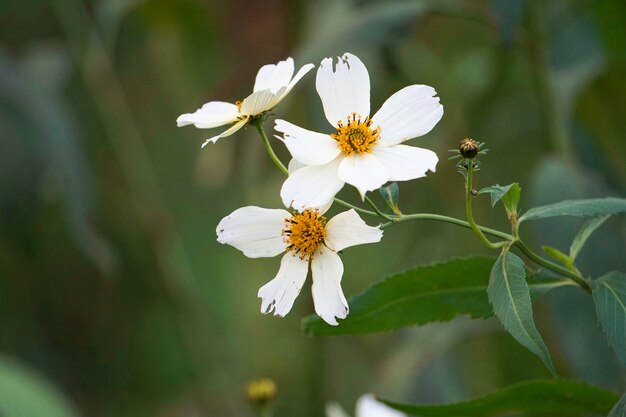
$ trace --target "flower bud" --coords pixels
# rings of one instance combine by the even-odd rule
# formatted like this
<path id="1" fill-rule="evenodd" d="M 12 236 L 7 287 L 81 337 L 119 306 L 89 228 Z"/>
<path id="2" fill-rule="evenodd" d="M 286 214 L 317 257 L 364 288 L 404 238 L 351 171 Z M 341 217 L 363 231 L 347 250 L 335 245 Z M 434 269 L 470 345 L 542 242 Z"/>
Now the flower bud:
<path id="1" fill-rule="evenodd" d="M 476 157 L 479 151 L 479 143 L 469 138 L 465 138 L 459 142 L 459 151 L 461 155 L 465 158 L 472 159 Z"/>
<path id="2" fill-rule="evenodd" d="M 246 396 L 249 402 L 255 409 L 264 407 L 270 404 L 274 399 L 276 395 L 277 389 L 276 385 L 273 380 L 265 378 L 248 383 L 246 390 Z"/>

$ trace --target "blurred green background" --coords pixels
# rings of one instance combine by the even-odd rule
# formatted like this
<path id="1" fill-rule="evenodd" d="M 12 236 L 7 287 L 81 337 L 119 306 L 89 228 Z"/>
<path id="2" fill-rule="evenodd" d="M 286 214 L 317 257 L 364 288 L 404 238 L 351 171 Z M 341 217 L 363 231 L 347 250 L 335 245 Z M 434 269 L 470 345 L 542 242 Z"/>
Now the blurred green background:
<path id="1" fill-rule="evenodd" d="M 214 132 L 176 128 L 175 118 L 211 100 L 235 101 L 250 94 L 257 68 L 294 55 L 297 67 L 348 51 L 360 56 L 371 73 L 373 111 L 397 89 L 413 83 L 434 85 L 446 110 L 443 119 L 431 133 L 410 143 L 435 150 L 441 159 L 436 174 L 400 186 L 403 212 L 434 212 L 463 217 L 463 184 L 446 152 L 466 136 L 486 142 L 490 151 L 475 181 L 477 187 L 519 181 L 523 186 L 522 208 L 566 199 L 626 194 L 626 4 L 621 0 L 368 1 L 2 0 L 0 8 L 0 411 L 2 417 L 137 416 L 252 416 L 243 394 L 246 381 L 268 376 L 277 382 L 276 416 L 322 417 L 324 402 L 337 399 L 352 415 L 356 398 L 365 391 L 406 402 L 446 402 L 468 398 L 523 379 L 549 376 L 541 362 L 504 332 L 495 320 L 475 321 L 461 318 L 448 323 L 369 337 L 307 338 L 300 333 L 300 319 L 313 312 L 308 285 L 286 319 L 260 315 L 257 289 L 276 274 L 279 259 L 249 260 L 236 250 L 216 243 L 214 229 L 219 219 L 244 204 L 278 208 L 282 175 L 270 162 L 254 129 L 249 128 L 202 150 L 199 145 Z M 617 391 L 626 390 L 626 374 L 607 345 L 596 321 L 590 297 L 574 288 L 557 291 L 536 303 L 536 319 L 562 376 L 577 378 Z M 349 297 L 390 273 L 416 265 L 473 253 L 489 254 L 469 231 L 440 223 L 417 222 L 386 230 L 383 243 L 346 250 L 343 288 Z M 612 269 L 626 270 L 626 223 L 623 217 L 610 220 L 594 235 L 581 254 L 583 272 L 594 277 Z M 328 131 L 311 72 L 275 111 L 281 117 L 315 130 Z M 580 221 L 542 221 L 521 230 L 530 242 L 567 249 Z M 506 230 L 504 212 L 490 209 L 487 197 L 475 203 L 478 222 Z M 357 203 L 355 190 L 344 188 L 341 197 Z M 278 154 L 286 161 L 287 151 L 276 141 Z"/>

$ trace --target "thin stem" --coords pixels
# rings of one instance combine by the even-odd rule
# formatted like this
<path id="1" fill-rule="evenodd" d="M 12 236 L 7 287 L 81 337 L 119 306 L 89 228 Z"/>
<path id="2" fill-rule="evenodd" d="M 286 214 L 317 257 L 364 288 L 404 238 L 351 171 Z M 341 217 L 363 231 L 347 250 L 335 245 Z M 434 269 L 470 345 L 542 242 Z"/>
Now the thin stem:
<path id="1" fill-rule="evenodd" d="M 273 417 L 274 415 L 273 408 L 269 406 L 265 406 L 261 407 L 255 407 L 255 412 L 258 417 Z"/>
<path id="2" fill-rule="evenodd" d="M 353 209 L 358 212 L 362 214 L 368 215 L 374 217 L 380 217 L 376 212 L 370 211 L 354 205 L 343 200 L 336 198 L 334 198 L 334 202 L 335 202 L 346 207 Z"/>
<path id="3" fill-rule="evenodd" d="M 470 162 L 468 168 L 466 186 L 466 213 L 468 221 L 442 215 L 427 213 L 417 213 L 405 215 L 390 215 L 383 213 L 370 198 L 366 196 L 365 200 L 375 211 L 364 209 L 337 198 L 333 199 L 336 203 L 352 209 L 362 214 L 382 218 L 389 221 L 379 226 L 382 230 L 395 224 L 413 220 L 433 220 L 452 224 L 470 229 L 475 232 L 489 248 L 493 249 L 513 244 L 518 248 L 531 260 L 544 267 L 571 279 L 588 292 L 592 291 L 587 281 L 579 275 L 567 269 L 545 259 L 536 254 L 515 236 L 487 227 L 477 225 L 474 221 L 471 206 L 472 174 L 473 168 Z M 262 125 L 262 119 L 258 119 L 252 122 L 260 133 L 269 156 L 285 175 L 288 175 L 288 170 L 276 155 Z M 503 239 L 502 242 L 493 243 L 488 240 L 485 234 Z"/>
<path id="4" fill-rule="evenodd" d="M 542 266 L 560 274 L 569 278 L 576 282 L 581 287 L 586 291 L 590 293 L 591 289 L 587 280 L 578 275 L 572 271 L 541 257 L 535 253 L 520 240 L 515 240 L 514 245 L 519 249 L 530 259 Z"/>
<path id="5" fill-rule="evenodd" d="M 383 219 L 388 221 L 392 221 L 393 217 L 386 214 L 379 209 L 376 204 L 372 201 L 370 197 L 366 196 L 365 196 L 364 200 L 372 207 L 376 215 L 377 215 Z"/>
<path id="6" fill-rule="evenodd" d="M 385 223 L 380 227 L 384 229 L 391 226 L 394 224 L 412 220 L 431 220 L 443 222 L 467 228 L 472 229 L 471 225 L 466 221 L 448 216 L 428 213 L 416 213 L 414 214 L 401 215 L 397 217 L 394 217 L 392 221 Z M 512 235 L 497 230 L 482 226 L 477 226 L 483 233 L 504 239 L 510 241 L 514 240 Z"/>
<path id="7" fill-rule="evenodd" d="M 499 248 L 508 244 L 510 244 L 510 240 L 494 243 L 491 242 L 483 233 L 479 227 L 474 220 L 472 210 L 472 189 L 473 161 L 469 159 L 468 164 L 466 178 L 466 216 L 470 227 L 474 232 L 488 248 L 493 249 Z"/>
<path id="8" fill-rule="evenodd" d="M 557 264 L 551 262 L 541 257 L 535 253 L 520 240 L 515 238 L 511 235 L 497 230 L 482 226 L 477 227 L 485 234 L 504 239 L 506 244 L 512 243 L 514 245 L 530 259 L 539 265 L 558 273 L 570 279 L 585 290 L 589 292 L 590 288 L 587 281 L 579 275 Z M 416 213 L 394 217 L 392 221 L 382 224 L 381 229 L 387 228 L 397 223 L 413 220 L 431 220 L 443 222 L 474 230 L 468 222 L 452 217 L 442 215 L 427 213 Z"/>
<path id="9" fill-rule="evenodd" d="M 288 176 L 289 174 L 288 170 L 275 153 L 267 136 L 262 125 L 263 121 L 263 117 L 261 117 L 251 122 L 257 129 L 263 141 L 265 147 L 268 154 L 272 160 L 276 165 L 284 174 Z"/>

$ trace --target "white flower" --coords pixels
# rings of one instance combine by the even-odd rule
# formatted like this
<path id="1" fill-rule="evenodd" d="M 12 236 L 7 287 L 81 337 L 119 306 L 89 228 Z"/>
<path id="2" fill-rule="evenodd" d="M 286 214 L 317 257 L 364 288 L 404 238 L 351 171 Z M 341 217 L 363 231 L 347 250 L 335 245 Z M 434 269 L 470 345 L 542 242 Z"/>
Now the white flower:
<path id="1" fill-rule="evenodd" d="M 293 157 L 306 166 L 291 174 L 282 186 L 281 195 L 284 204 L 299 209 L 303 207 L 320 207 L 332 199 L 346 183 L 355 186 L 364 198 L 366 192 L 376 190 L 388 181 L 404 181 L 425 176 L 428 170 L 434 172 L 438 159 L 436 154 L 429 150 L 400 144 L 409 139 L 424 135 L 434 127 L 443 115 L 443 108 L 433 88 L 425 85 L 411 85 L 400 90 L 387 99 L 380 109 L 370 119 L 370 82 L 367 70 L 361 61 L 354 55 L 347 53 L 337 61 L 334 72 L 332 58 L 323 59 L 317 71 L 316 88 L 322 102 L 326 118 L 336 131 L 331 134 L 318 133 L 301 128 L 283 120 L 276 120 L 275 129 L 283 134 L 285 144 Z"/>
<path id="2" fill-rule="evenodd" d="M 313 280 L 312 293 L 316 313 L 329 324 L 338 325 L 336 318 L 345 318 L 348 313 L 348 305 L 340 285 L 344 269 L 343 264 L 337 252 L 349 247 L 361 244 L 379 242 L 383 233 L 379 228 L 368 226 L 353 209 L 339 214 L 328 221 L 319 209 L 307 209 L 293 214 L 281 209 L 268 209 L 252 206 L 247 206 L 236 210 L 221 220 L 216 229 L 218 242 L 230 245 L 240 250 L 249 258 L 272 257 L 284 253 L 278 273 L 275 278 L 259 289 L 258 295 L 262 300 L 261 313 L 273 313 L 277 316 L 285 316 L 291 309 L 304 284 L 310 265 Z"/>
<path id="3" fill-rule="evenodd" d="M 382 403 L 378 402 L 372 394 L 366 394 L 361 396 L 357 402 L 356 409 L 356 417 L 407 417 L 402 413 L 389 407 Z M 326 411 L 327 417 L 349 417 L 348 415 L 338 403 L 331 403 L 326 406 Z"/>
<path id="4" fill-rule="evenodd" d="M 232 124 L 230 128 L 216 136 L 206 140 L 202 146 L 203 147 L 210 143 L 215 143 L 219 138 L 230 136 L 244 126 L 253 117 L 258 116 L 271 109 L 284 99 L 298 81 L 315 66 L 311 64 L 306 64 L 293 77 L 294 69 L 294 60 L 290 57 L 276 64 L 271 64 L 261 67 L 257 74 L 252 94 L 242 101 L 238 101 L 234 104 L 220 101 L 209 102 L 193 113 L 187 113 L 178 117 L 176 126 L 180 127 L 192 124 L 198 128 L 207 129 Z"/>

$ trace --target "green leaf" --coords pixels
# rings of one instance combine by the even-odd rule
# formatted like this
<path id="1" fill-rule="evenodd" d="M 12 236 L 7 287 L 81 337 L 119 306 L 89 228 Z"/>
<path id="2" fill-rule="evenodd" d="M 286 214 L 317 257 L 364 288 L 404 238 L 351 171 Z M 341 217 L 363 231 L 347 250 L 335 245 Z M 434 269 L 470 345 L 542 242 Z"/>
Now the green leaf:
<path id="1" fill-rule="evenodd" d="M 430 405 L 406 405 L 382 400 L 391 407 L 406 413 L 426 417 L 488 417 L 523 413 L 530 416 L 585 416 L 591 413 L 606 414 L 618 399 L 617 395 L 609 391 L 578 381 L 554 379 L 556 380 L 538 380 L 526 381 L 509 386 L 485 396 L 468 401 L 450 404 Z"/>
<path id="2" fill-rule="evenodd" d="M 626 199 L 610 197 L 608 198 L 568 200 L 557 203 L 533 208 L 529 210 L 519 218 L 519 221 L 541 219 L 559 216 L 590 217 L 609 215 L 620 213 L 626 213 Z"/>
<path id="3" fill-rule="evenodd" d="M 580 251 L 588 239 L 595 230 L 599 227 L 610 217 L 608 214 L 604 216 L 598 217 L 590 220 L 584 224 L 575 237 L 571 245 L 569 253 L 569 258 L 573 261 L 576 259 Z"/>
<path id="4" fill-rule="evenodd" d="M 496 186 L 486 187 L 479 191 L 479 194 L 487 193 L 491 195 L 491 200 L 492 208 L 501 199 L 509 217 L 517 214 L 517 208 L 521 194 L 521 188 L 518 183 L 513 183 L 506 186 L 494 185 Z"/>
<path id="5" fill-rule="evenodd" d="M 393 182 L 388 185 L 379 189 L 379 191 L 386 203 L 393 212 L 397 214 L 401 214 L 398 207 L 399 187 L 397 182 Z"/>
<path id="6" fill-rule="evenodd" d="M 497 260 L 491 271 L 488 289 L 489 300 L 493 306 L 494 312 L 508 332 L 521 344 L 540 357 L 551 372 L 555 372 L 548 350 L 534 323 L 532 312 L 532 305 L 529 286 L 526 281 L 526 276 L 523 262 L 519 257 L 505 249 Z"/>
<path id="7" fill-rule="evenodd" d="M 515 183 L 504 186 L 496 185 L 484 188 L 479 191 L 478 194 L 490 194 L 492 207 L 494 207 L 496 203 L 506 195 L 510 190 Z"/>
<path id="8" fill-rule="evenodd" d="M 341 320 L 339 326 L 330 326 L 314 314 L 304 319 L 302 325 L 304 332 L 309 335 L 338 335 L 374 333 L 399 329 L 403 327 L 450 320 L 458 315 L 467 315 L 473 318 L 487 318 L 493 315 L 486 293 L 489 280 L 489 273 L 494 263 L 494 259 L 481 257 L 470 257 L 418 267 L 407 272 L 396 274 L 372 286 L 349 300 L 350 312 L 346 320 Z M 569 285 L 567 281 L 538 275 L 532 277 L 531 288 L 538 297 L 556 286 Z"/>
<path id="9" fill-rule="evenodd" d="M 622 363 L 626 365 L 626 274 L 616 271 L 612 271 L 592 282 L 592 294 L 596 309 L 597 316 L 611 346 Z"/>
<path id="10" fill-rule="evenodd" d="M 567 255 L 555 248 L 550 246 L 545 245 L 541 247 L 543 251 L 555 260 L 567 267 L 573 265 L 572 259 Z"/>
<path id="11" fill-rule="evenodd" d="M 514 215 L 517 216 L 517 209 L 521 194 L 521 188 L 518 183 L 513 183 L 509 191 L 502 197 L 502 201 L 509 216 L 510 217 Z"/>
<path id="12" fill-rule="evenodd" d="M 626 417 L 626 394 L 624 394 L 610 412 L 607 417 Z"/>
<path id="13" fill-rule="evenodd" d="M 75 417 L 79 415 L 69 400 L 51 382 L 38 372 L 26 365 L 4 356 L 0 356 L 0 416 L 5 417 Z"/>

